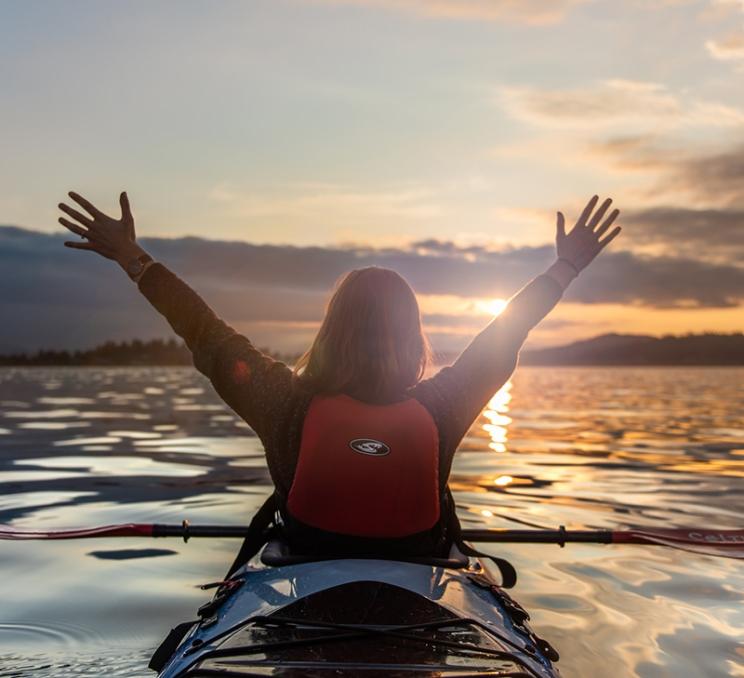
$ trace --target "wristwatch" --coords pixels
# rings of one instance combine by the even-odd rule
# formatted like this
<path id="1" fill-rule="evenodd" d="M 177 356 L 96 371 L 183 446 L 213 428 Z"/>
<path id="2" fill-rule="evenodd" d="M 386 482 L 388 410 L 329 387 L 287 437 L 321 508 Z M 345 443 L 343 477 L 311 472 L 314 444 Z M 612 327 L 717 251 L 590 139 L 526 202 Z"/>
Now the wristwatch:
<path id="1" fill-rule="evenodd" d="M 142 273 L 147 263 L 155 260 L 148 254 L 143 254 L 130 260 L 127 264 L 125 269 L 130 278 L 134 281 L 136 281 Z"/>

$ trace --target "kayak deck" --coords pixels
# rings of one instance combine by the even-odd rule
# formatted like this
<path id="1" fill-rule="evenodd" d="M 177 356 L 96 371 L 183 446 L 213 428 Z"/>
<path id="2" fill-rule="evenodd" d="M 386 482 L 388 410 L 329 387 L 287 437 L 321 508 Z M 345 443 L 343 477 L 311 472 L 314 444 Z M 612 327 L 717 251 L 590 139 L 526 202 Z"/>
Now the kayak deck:
<path id="1" fill-rule="evenodd" d="M 551 678 L 558 676 L 548 657 L 552 650 L 527 627 L 522 609 L 488 579 L 477 560 L 461 570 L 386 560 L 343 559 L 275 567 L 249 566 L 237 572 L 231 592 L 215 606 L 207 606 L 201 623 L 191 629 L 161 673 L 161 678 L 276 676 L 289 677 L 366 676 L 432 676 L 499 676 Z"/>

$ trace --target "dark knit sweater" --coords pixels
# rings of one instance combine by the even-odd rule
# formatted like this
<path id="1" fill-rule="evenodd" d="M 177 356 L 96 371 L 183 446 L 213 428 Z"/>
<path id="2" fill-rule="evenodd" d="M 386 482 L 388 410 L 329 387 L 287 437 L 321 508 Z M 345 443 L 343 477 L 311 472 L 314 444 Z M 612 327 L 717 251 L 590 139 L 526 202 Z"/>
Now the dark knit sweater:
<path id="1" fill-rule="evenodd" d="M 167 320 L 175 332 L 183 338 L 192 354 L 195 367 L 209 379 L 219 395 L 257 434 L 264 446 L 269 472 L 278 491 L 286 498 L 292 483 L 299 453 L 303 421 L 314 394 L 285 364 L 261 352 L 247 339 L 217 317 L 200 296 L 164 265 L 156 263 L 148 268 L 138 283 L 140 291 Z M 440 480 L 443 489 L 448 479 L 454 454 L 461 440 L 494 393 L 507 381 L 517 364 L 519 350 L 530 331 L 560 300 L 563 289 L 551 276 L 539 275 L 510 299 L 507 309 L 479 333 L 451 366 L 444 367 L 432 377 L 421 381 L 403 395 L 417 399 L 431 414 L 439 433 Z"/>

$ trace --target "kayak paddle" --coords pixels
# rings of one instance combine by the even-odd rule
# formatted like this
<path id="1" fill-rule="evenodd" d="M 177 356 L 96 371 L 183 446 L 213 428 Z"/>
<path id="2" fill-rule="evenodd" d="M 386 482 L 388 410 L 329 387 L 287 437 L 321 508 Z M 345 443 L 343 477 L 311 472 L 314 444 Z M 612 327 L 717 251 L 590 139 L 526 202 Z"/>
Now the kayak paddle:
<path id="1" fill-rule="evenodd" d="M 557 530 L 462 529 L 463 540 L 484 543 L 512 543 L 555 544 L 562 546 L 569 543 L 618 544 L 637 544 L 658 545 L 712 555 L 744 559 L 744 530 L 716 530 L 700 528 L 633 528 L 621 530 L 568 530 L 562 526 Z M 240 526 L 214 525 L 190 525 L 186 520 L 181 525 L 132 523 L 73 529 L 32 530 L 0 525 L 0 540 L 47 540 L 115 537 L 181 537 L 186 541 L 190 538 L 241 538 L 246 536 L 248 528 Z"/>

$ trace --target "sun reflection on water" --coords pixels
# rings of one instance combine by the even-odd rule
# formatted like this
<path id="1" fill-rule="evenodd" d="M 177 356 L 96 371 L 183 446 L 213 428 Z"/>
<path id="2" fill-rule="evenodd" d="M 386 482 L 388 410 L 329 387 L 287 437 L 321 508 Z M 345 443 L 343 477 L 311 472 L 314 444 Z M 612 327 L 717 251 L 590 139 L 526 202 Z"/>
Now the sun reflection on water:
<path id="1" fill-rule="evenodd" d="M 483 428 L 487 433 L 492 441 L 488 444 L 489 448 L 497 452 L 505 452 L 507 440 L 508 426 L 513 420 L 505 414 L 509 409 L 509 404 L 512 398 L 511 393 L 512 384 L 511 380 L 506 382 L 502 388 L 492 397 L 483 413 L 488 423 L 484 424 Z"/>

